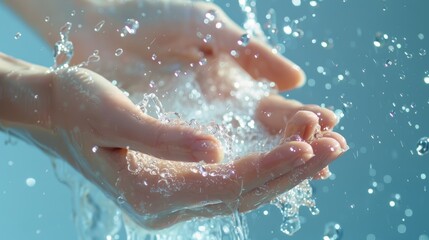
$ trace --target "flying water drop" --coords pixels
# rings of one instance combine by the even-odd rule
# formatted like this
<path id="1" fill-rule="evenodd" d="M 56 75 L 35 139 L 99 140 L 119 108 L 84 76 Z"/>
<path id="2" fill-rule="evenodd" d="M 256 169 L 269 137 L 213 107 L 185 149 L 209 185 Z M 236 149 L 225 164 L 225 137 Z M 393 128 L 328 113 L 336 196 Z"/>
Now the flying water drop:
<path id="1" fill-rule="evenodd" d="M 133 35 L 136 34 L 137 31 L 139 27 L 139 22 L 137 20 L 133 19 L 127 19 L 125 23 L 125 25 L 122 29 L 120 35 L 122 37 L 124 37 L 129 34 Z"/>
<path id="2" fill-rule="evenodd" d="M 123 49 L 121 48 L 119 48 L 115 50 L 115 56 L 118 56 L 122 55 L 123 51 Z"/>
<path id="3" fill-rule="evenodd" d="M 427 154 L 429 151 L 429 138 L 427 137 L 423 137 L 418 141 L 416 149 L 417 153 L 417 154 L 421 156 Z"/>
<path id="4" fill-rule="evenodd" d="M 104 20 L 100 21 L 94 28 L 94 31 L 97 32 L 99 32 L 104 25 L 105 23 L 105 21 Z"/>
<path id="5" fill-rule="evenodd" d="M 323 240 L 339 240 L 342 238 L 343 232 L 341 227 L 340 224 L 334 222 L 330 222 L 325 225 Z"/>
<path id="6" fill-rule="evenodd" d="M 243 34 L 239 40 L 236 42 L 241 46 L 246 47 L 249 43 L 250 39 L 250 35 L 246 33 L 247 34 Z"/>
<path id="7" fill-rule="evenodd" d="M 20 32 L 17 32 L 14 37 L 15 40 L 19 39 L 22 35 Z"/>

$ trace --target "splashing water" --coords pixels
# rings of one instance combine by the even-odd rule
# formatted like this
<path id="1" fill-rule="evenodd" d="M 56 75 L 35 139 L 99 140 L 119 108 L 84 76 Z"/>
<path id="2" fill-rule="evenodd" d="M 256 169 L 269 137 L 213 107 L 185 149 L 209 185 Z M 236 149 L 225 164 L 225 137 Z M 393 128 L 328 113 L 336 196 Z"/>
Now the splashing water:
<path id="1" fill-rule="evenodd" d="M 215 87 L 206 92 L 201 88 L 195 80 L 195 76 L 191 73 L 180 76 L 176 73 L 174 91 L 165 91 L 165 94 L 158 94 L 158 90 L 155 86 L 151 87 L 157 93 L 140 93 L 132 95 L 132 99 L 140 99 L 138 106 L 143 112 L 156 118 L 166 124 L 184 124 L 200 131 L 214 135 L 221 143 L 224 151 L 224 161 L 228 162 L 251 153 L 269 151 L 279 144 L 282 140 L 280 136 L 273 136 L 266 132 L 259 122 L 254 120 L 255 109 L 260 99 L 272 93 L 274 84 L 265 82 L 256 82 L 239 68 L 228 68 L 229 64 L 221 63 L 222 75 L 228 75 L 227 79 L 232 79 L 234 88 L 229 93 L 227 98 L 220 101 L 204 97 L 222 90 Z M 75 220 L 82 238 L 90 235 L 90 239 L 107 239 L 117 235 L 123 221 L 128 240 L 149 239 L 157 240 L 170 239 L 246 239 L 248 235 L 248 229 L 245 216 L 235 211 L 232 216 L 207 219 L 194 219 L 189 221 L 155 233 L 146 230 L 137 225 L 120 211 L 114 204 L 121 205 L 127 201 L 121 195 L 111 200 L 106 199 L 100 191 L 85 180 L 69 177 L 68 179 L 58 178 L 74 189 L 76 201 L 75 213 Z M 299 210 L 301 206 L 308 207 L 313 216 L 319 213 L 312 195 L 312 189 L 307 179 L 286 193 L 277 197 L 271 203 L 280 209 L 283 216 L 283 222 L 280 228 L 286 235 L 292 235 L 301 228 Z M 55 61 L 54 70 L 67 68 L 73 55 L 73 44 L 67 39 L 72 25 L 68 22 L 60 30 L 60 40 L 55 45 Z M 245 48 L 252 36 L 264 34 L 257 22 L 255 10 L 256 1 L 239 0 L 240 5 L 246 14 L 247 19 L 245 24 L 247 32 L 238 40 L 238 44 Z M 150 174 L 165 174 L 164 186 L 153 190 L 161 193 L 166 196 L 172 191 L 179 191 L 182 186 L 178 183 L 168 181 L 169 172 L 161 173 L 162 169 L 156 169 L 151 166 L 138 165 L 133 168 L 129 163 L 128 170 L 134 173 L 141 171 L 150 171 Z M 135 34 L 139 26 L 138 20 L 128 19 L 120 32 L 123 38 L 128 34 Z M 88 59 L 87 63 L 100 60 L 96 50 Z M 207 173 L 202 166 L 196 168 L 195 172 L 207 177 Z M 275 12 L 271 11 L 271 25 L 275 24 Z M 145 154 L 134 152 L 134 156 L 141 159 Z M 100 31 L 104 22 L 95 27 L 94 31 Z M 208 20 L 217 18 L 213 13 L 209 13 Z M 122 54 L 121 48 L 114 53 L 117 57 Z M 164 105 L 175 111 L 171 112 L 165 111 Z M 111 209 L 104 213 L 99 209 Z M 227 172 L 223 177 L 229 177 Z"/>
<path id="2" fill-rule="evenodd" d="M 69 21 L 65 25 L 60 28 L 60 40 L 55 43 L 54 54 L 54 70 L 55 70 L 61 69 L 69 67 L 69 64 L 74 53 L 74 49 L 73 44 L 68 38 L 72 25 Z"/>

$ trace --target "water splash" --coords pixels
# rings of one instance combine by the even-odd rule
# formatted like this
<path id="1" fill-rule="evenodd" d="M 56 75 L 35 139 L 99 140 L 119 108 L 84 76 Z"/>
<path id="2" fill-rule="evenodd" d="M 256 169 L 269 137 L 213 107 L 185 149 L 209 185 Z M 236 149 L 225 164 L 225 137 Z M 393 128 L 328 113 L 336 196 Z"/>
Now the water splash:
<path id="1" fill-rule="evenodd" d="M 62 69 L 64 68 L 68 68 L 74 53 L 74 50 L 73 43 L 68 39 L 70 31 L 72 27 L 72 24 L 68 21 L 65 25 L 60 28 L 60 40 L 55 43 L 54 50 L 54 70 Z"/>

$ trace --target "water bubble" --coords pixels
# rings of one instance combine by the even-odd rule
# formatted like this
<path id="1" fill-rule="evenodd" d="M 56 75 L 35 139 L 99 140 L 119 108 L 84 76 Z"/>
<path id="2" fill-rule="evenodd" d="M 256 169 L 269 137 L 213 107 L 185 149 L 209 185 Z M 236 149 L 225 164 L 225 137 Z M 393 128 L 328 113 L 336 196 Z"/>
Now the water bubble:
<path id="1" fill-rule="evenodd" d="M 423 40 L 424 38 L 424 34 L 422 33 L 420 33 L 417 35 L 420 40 Z"/>
<path id="2" fill-rule="evenodd" d="M 402 234 L 406 232 L 406 225 L 402 224 L 399 224 L 397 228 L 398 233 L 401 233 Z"/>
<path id="3" fill-rule="evenodd" d="M 429 138 L 427 137 L 423 137 L 418 141 L 416 150 L 418 155 L 422 156 L 423 155 L 427 154 L 429 150 Z"/>
<path id="4" fill-rule="evenodd" d="M 426 54 L 426 50 L 422 48 L 420 48 L 419 51 L 419 55 L 421 56 L 425 56 Z"/>
<path id="5" fill-rule="evenodd" d="M 34 187 L 36 183 L 36 180 L 35 179 L 30 177 L 31 178 L 27 178 L 26 181 L 26 185 L 29 187 Z"/>
<path id="6" fill-rule="evenodd" d="M 123 49 L 121 48 L 119 48 L 115 50 L 115 56 L 118 56 L 122 55 L 123 51 Z"/>
<path id="7" fill-rule="evenodd" d="M 103 20 L 99 22 L 99 24 L 98 22 L 94 28 L 95 33 L 96 32 L 99 32 L 104 25 L 105 23 L 105 21 Z"/>
<path id="8" fill-rule="evenodd" d="M 406 209 L 405 212 L 405 216 L 410 217 L 414 214 L 413 213 L 412 209 Z"/>
<path id="9" fill-rule="evenodd" d="M 122 37 L 124 37 L 129 34 L 133 35 L 136 34 L 137 30 L 139 27 L 139 22 L 136 20 L 131 18 L 126 20 L 125 25 L 122 29 L 120 35 Z"/>
<path id="10" fill-rule="evenodd" d="M 14 36 L 15 41 L 16 40 L 19 39 L 22 35 L 20 32 L 17 32 Z"/>
<path id="11" fill-rule="evenodd" d="M 44 20 L 45 22 L 49 22 L 50 18 L 49 16 L 46 16 Z"/>
<path id="12" fill-rule="evenodd" d="M 343 232 L 342 228 L 341 228 L 340 224 L 334 222 L 330 222 L 325 225 L 323 240 L 339 240 L 342 238 Z"/>
<path id="13" fill-rule="evenodd" d="M 310 6 L 315 7 L 318 5 L 317 1 L 312 0 L 312 1 L 309 2 Z"/>
<path id="14" fill-rule="evenodd" d="M 247 34 L 243 34 L 238 42 L 239 45 L 245 47 L 249 44 L 250 39 L 250 35 L 246 33 Z"/>

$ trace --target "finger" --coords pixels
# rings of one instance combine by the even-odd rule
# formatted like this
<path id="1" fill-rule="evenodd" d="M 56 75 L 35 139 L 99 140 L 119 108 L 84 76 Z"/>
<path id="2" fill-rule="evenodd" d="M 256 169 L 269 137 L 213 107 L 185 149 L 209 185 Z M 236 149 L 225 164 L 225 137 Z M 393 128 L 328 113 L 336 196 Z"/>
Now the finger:
<path id="1" fill-rule="evenodd" d="M 186 186 L 181 191 L 181 196 L 176 196 L 174 200 L 181 201 L 183 205 L 191 206 L 196 205 L 202 202 L 210 202 L 217 201 L 230 202 L 234 201 L 242 194 L 269 181 L 285 174 L 309 160 L 313 155 L 310 145 L 304 142 L 289 142 L 279 146 L 266 154 L 255 154 L 247 156 L 228 164 L 205 165 L 203 170 L 201 166 L 193 166 L 197 167 L 198 171 L 193 170 L 193 167 L 184 169 L 180 176 L 186 179 Z M 192 199 L 188 199 L 190 195 L 195 195 Z M 196 195 L 196 192 L 201 193 Z"/>
<path id="2" fill-rule="evenodd" d="M 249 192 L 243 196 L 240 202 L 240 211 L 245 212 L 253 209 L 263 204 L 270 202 L 276 196 L 289 190 L 304 180 L 314 175 L 329 164 L 331 162 L 339 157 L 343 152 L 343 151 L 339 143 L 335 140 L 331 138 L 321 138 L 316 140 L 311 144 L 316 155 L 305 164 L 298 167 L 289 173 L 274 180 L 267 183 L 264 187 L 264 191 L 261 195 L 261 188 L 257 188 Z"/>
<path id="3" fill-rule="evenodd" d="M 331 129 L 335 126 L 338 121 L 336 115 L 331 111 L 325 108 L 320 107 L 315 105 L 304 105 L 298 101 L 285 99 L 284 97 L 277 95 L 271 95 L 261 100 L 255 112 L 256 117 L 267 129 L 271 134 L 276 134 L 283 130 L 286 124 L 292 117 L 296 112 L 300 110 L 304 110 L 314 112 L 318 116 L 321 129 L 323 131 Z"/>
<path id="4" fill-rule="evenodd" d="M 300 140 L 303 140 L 307 142 L 311 142 L 314 138 L 316 133 L 320 132 L 319 120 L 318 116 L 314 113 L 309 111 L 305 111 L 301 110 L 296 113 L 287 123 L 286 129 L 284 135 L 284 139 L 293 138 L 299 136 Z"/>
<path id="5" fill-rule="evenodd" d="M 96 91 L 103 91 L 100 93 L 93 93 L 99 97 L 96 112 L 92 123 L 93 127 L 101 137 L 99 145 L 103 147 L 122 148 L 128 148 L 142 152 L 159 158 L 180 161 L 189 161 L 196 162 L 203 161 L 212 163 L 222 160 L 223 154 L 219 143 L 213 136 L 199 132 L 185 125 L 165 124 L 145 114 L 132 103 L 131 100 L 124 96 L 119 89 L 112 85 L 101 76 L 88 70 L 81 69 L 78 74 L 82 75 L 87 74 L 98 84 Z"/>
<path id="6" fill-rule="evenodd" d="M 344 137 L 338 133 L 329 131 L 322 133 L 323 137 L 327 137 L 332 138 L 339 142 L 341 147 L 344 150 L 342 151 L 346 151 L 350 148 L 349 147 Z M 313 176 L 313 179 L 320 180 L 324 180 L 330 177 L 332 174 L 330 171 L 328 166 L 326 167 Z"/>
<path id="7" fill-rule="evenodd" d="M 315 174 L 312 178 L 314 180 L 325 180 L 329 178 L 332 174 L 329 169 L 329 166 L 328 166 L 324 168 Z"/>
<path id="8" fill-rule="evenodd" d="M 248 44 L 243 45 L 238 43 L 246 32 L 242 29 L 226 16 L 225 18 L 225 27 L 215 31 L 215 37 L 223 40 L 213 43 L 216 44 L 215 48 L 224 53 L 231 54 L 232 51 L 235 51 L 234 58 L 240 66 L 250 74 L 254 79 L 267 79 L 275 83 L 280 91 L 293 89 L 303 85 L 305 81 L 305 74 L 298 66 L 279 54 L 273 53 L 272 47 L 270 47 L 259 39 L 254 38 L 250 38 Z"/>

